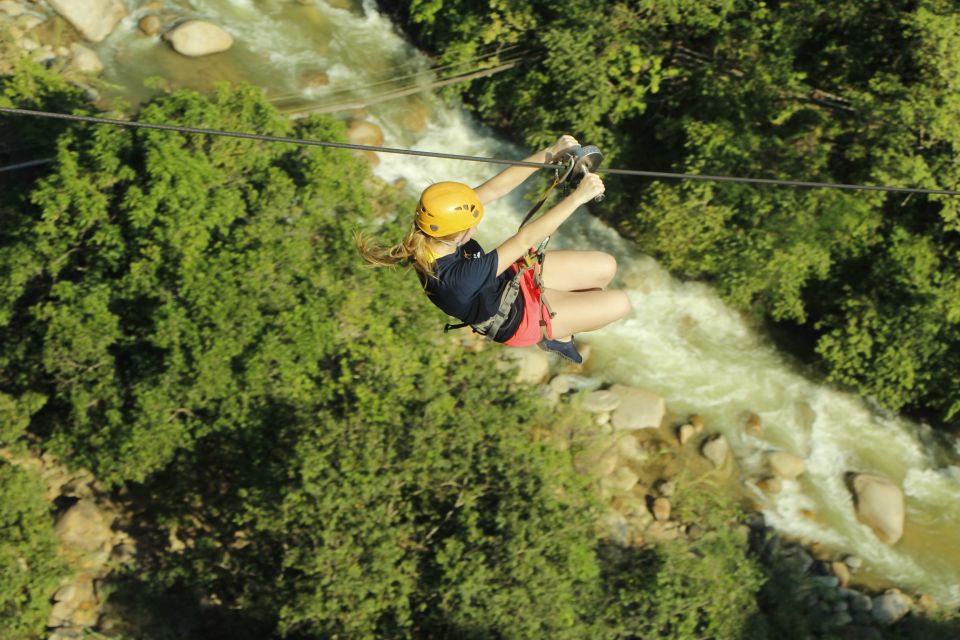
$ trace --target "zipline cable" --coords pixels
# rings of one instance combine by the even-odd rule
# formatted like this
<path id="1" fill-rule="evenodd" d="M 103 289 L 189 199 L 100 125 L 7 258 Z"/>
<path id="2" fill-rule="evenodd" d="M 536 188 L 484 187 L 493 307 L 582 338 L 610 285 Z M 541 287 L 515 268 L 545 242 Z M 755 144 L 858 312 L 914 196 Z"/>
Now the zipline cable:
<path id="1" fill-rule="evenodd" d="M 556 165 L 552 164 L 427 151 L 345 143 L 190 127 L 129 121 L 115 119 L 14 108 L 0 107 L 0 113 L 111 125 L 133 128 L 151 129 L 205 135 L 209 135 L 311 146 L 359 150 L 456 160 L 538 168 L 556 169 Z M 601 169 L 597 173 L 602 173 L 666 179 L 744 183 L 807 188 L 821 188 L 960 196 L 960 191 L 956 190 L 832 183 L 680 173 L 619 169 Z M 36 160 L 26 163 L 0 168 L 0 172 L 42 164 L 50 160 Z"/>
<path id="2" fill-rule="evenodd" d="M 54 158 L 47 158 L 45 159 L 39 159 L 20 163 L 3 167 L 0 167 L 0 173 L 10 171 L 28 168 L 41 165 L 52 162 Z"/>

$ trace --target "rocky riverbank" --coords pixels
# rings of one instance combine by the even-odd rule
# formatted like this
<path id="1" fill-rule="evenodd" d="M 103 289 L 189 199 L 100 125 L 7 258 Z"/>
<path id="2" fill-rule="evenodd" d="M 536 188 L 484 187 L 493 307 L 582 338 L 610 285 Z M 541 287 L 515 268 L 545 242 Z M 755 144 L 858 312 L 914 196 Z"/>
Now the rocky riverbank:
<path id="1" fill-rule="evenodd" d="M 106 490 L 89 471 L 69 469 L 48 453 L 40 455 L 17 455 L 7 449 L 0 449 L 0 460 L 20 467 L 42 478 L 47 487 L 46 498 L 54 515 L 52 526 L 59 543 L 59 553 L 73 572 L 49 595 L 52 605 L 47 622 L 48 640 L 68 640 L 85 637 L 102 623 L 101 612 L 106 600 L 106 584 L 110 575 L 133 561 L 136 554 L 136 541 L 117 523 L 122 511 L 110 498 Z"/>
<path id="2" fill-rule="evenodd" d="M 778 451 L 765 452 L 770 474 L 750 477 L 739 470 L 726 440 L 698 415 L 672 416 L 662 397 L 648 391 L 606 382 L 590 373 L 589 350 L 586 346 L 584 365 L 569 365 L 536 349 L 507 351 L 505 357 L 519 361 L 519 382 L 539 385 L 539 392 L 557 407 L 558 428 L 539 437 L 573 453 L 577 469 L 591 479 L 596 490 L 609 509 L 602 522 L 605 537 L 623 547 L 697 540 L 704 532 L 698 523 L 679 520 L 670 500 L 684 482 L 708 476 L 732 495 L 740 495 L 748 517 L 741 527 L 745 542 L 770 574 L 787 583 L 781 586 L 792 602 L 781 604 L 814 622 L 815 637 L 878 638 L 909 616 L 923 616 L 938 607 L 929 595 L 906 591 L 891 585 L 865 584 L 858 578 L 864 563 L 856 554 L 837 554 L 819 543 L 782 536 L 765 523 L 758 491 L 773 493 L 805 472 L 803 459 Z M 850 473 L 847 481 L 860 519 L 886 544 L 895 544 L 903 530 L 903 493 L 890 481 L 871 475 Z M 744 416 L 743 429 L 761 433 L 762 425 L 755 413 Z M 563 417 L 572 410 L 587 415 L 589 422 L 573 422 Z M 486 348 L 472 336 L 462 338 L 466 349 Z"/>

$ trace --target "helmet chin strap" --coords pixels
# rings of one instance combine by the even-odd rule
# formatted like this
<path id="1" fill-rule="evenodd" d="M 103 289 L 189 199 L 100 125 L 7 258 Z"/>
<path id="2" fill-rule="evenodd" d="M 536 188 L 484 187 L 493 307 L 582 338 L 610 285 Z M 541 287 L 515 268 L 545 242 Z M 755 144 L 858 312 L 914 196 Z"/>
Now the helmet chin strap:
<path id="1" fill-rule="evenodd" d="M 433 239 L 435 241 L 455 248 L 455 251 L 459 251 L 463 244 L 460 240 L 464 237 L 462 233 L 459 241 L 453 242 L 434 237 Z"/>

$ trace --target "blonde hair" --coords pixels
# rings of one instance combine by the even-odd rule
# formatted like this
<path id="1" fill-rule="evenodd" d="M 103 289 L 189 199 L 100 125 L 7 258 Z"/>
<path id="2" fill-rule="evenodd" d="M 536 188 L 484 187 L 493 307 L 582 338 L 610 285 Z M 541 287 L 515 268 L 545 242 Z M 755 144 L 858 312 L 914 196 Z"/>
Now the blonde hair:
<path id="1" fill-rule="evenodd" d="M 359 232 L 355 234 L 355 243 L 362 258 L 369 264 L 380 267 L 401 264 L 412 267 L 425 276 L 430 277 L 434 276 L 434 268 L 436 256 L 430 245 L 431 238 L 414 225 L 401 242 L 390 247 L 385 248 L 375 241 Z M 452 241 L 462 232 L 456 232 L 438 240 Z"/>

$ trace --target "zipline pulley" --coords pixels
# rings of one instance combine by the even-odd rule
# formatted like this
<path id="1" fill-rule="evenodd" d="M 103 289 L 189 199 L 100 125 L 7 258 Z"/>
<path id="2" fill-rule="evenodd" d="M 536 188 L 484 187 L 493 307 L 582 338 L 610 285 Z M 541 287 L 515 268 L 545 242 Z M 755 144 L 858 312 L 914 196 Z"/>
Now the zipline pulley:
<path id="1" fill-rule="evenodd" d="M 567 189 L 574 190 L 588 173 L 596 172 L 602 162 L 603 156 L 600 150 L 594 145 L 581 146 L 577 145 L 564 150 L 558 157 L 560 165 L 557 170 L 557 176 Z M 596 202 L 602 201 L 602 194 L 595 198 Z M 563 167 L 562 178 L 560 172 Z"/>
<path id="2" fill-rule="evenodd" d="M 555 178 L 533 207 L 528 212 L 521 223 L 520 229 L 526 224 L 542 206 L 553 189 L 559 185 L 563 185 L 563 189 L 568 192 L 574 190 L 588 173 L 596 171 L 602 161 L 602 152 L 594 145 L 583 146 L 576 145 L 566 149 L 549 163 L 554 167 Z M 594 198 L 594 202 L 600 202 L 603 198 L 603 194 Z"/>

